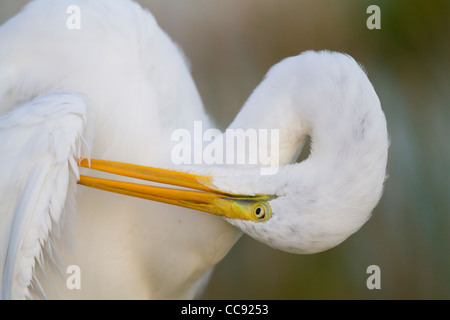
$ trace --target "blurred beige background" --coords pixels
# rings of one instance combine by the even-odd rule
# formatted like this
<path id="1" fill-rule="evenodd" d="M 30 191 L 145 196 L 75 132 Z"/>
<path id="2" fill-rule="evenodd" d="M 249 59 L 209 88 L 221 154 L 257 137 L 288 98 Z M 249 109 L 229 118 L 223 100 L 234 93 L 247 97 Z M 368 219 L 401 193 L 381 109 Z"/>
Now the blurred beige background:
<path id="1" fill-rule="evenodd" d="M 272 249 L 244 236 L 217 267 L 202 297 L 206 299 L 450 299 L 450 43 L 450 2 L 445 0 L 435 1 L 376 1 L 354 0 L 347 1 L 317 0 L 294 1 L 290 0 L 229 0 L 225 1 L 197 0 L 141 0 L 141 4 L 152 12 L 161 26 L 183 49 L 191 64 L 192 72 L 206 108 L 214 117 L 220 129 L 226 128 L 270 66 L 282 59 L 309 49 L 329 49 L 348 53 L 364 65 L 381 101 L 387 118 L 391 141 L 388 167 L 389 175 L 384 195 L 371 220 L 358 232 L 336 248 L 316 255 L 292 255 Z M 17 13 L 27 0 L 0 0 L 0 23 Z M 375 3 L 381 7 L 381 30 L 368 30 L 366 26 L 366 7 Z M 368 290 L 366 268 L 373 263 L 381 267 L 381 290 Z"/>

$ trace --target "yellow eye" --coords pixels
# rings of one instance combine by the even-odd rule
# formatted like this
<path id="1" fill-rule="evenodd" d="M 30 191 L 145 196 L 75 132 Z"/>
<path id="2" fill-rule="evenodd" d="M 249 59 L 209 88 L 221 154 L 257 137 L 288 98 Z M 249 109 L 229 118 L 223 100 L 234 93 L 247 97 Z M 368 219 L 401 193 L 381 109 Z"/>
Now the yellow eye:
<path id="1" fill-rule="evenodd" d="M 260 222 L 269 220 L 271 216 L 271 211 L 269 205 L 265 203 L 259 203 L 258 205 L 254 207 L 253 212 L 253 216 L 254 220 Z"/>

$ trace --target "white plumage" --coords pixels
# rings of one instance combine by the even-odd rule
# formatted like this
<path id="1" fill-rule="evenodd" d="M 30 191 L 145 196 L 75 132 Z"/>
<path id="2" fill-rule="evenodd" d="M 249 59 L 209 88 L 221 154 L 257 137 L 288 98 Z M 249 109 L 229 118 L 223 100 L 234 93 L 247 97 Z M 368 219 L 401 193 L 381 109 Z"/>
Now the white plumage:
<path id="1" fill-rule="evenodd" d="M 230 127 L 248 128 L 254 126 L 274 128 L 280 128 L 280 163 L 290 163 L 297 158 L 298 147 L 302 146 L 307 134 L 311 137 L 311 155 L 303 162 L 281 167 L 277 175 L 246 179 L 244 177 L 219 179 L 216 184 L 219 188 L 237 193 L 275 194 L 279 197 L 269 202 L 274 213 L 272 219 L 262 224 L 255 224 L 237 220 L 230 221 L 255 238 L 281 250 L 297 253 L 312 253 L 322 251 L 337 245 L 360 228 L 367 220 L 382 194 L 387 160 L 388 140 L 385 117 L 381 109 L 379 100 L 365 73 L 350 56 L 338 53 L 309 51 L 295 57 L 287 58 L 271 68 L 263 81 L 254 91 Z"/>
<path id="2" fill-rule="evenodd" d="M 0 261 L 5 262 L 0 265 L 0 273 L 3 277 L 1 297 L 17 299 L 29 295 L 29 288 L 36 262 L 43 263 L 43 245 L 48 252 L 53 251 L 50 238 L 52 234 L 57 234 L 62 223 L 66 202 L 73 205 L 75 193 L 75 182 L 79 175 L 77 159 L 81 157 L 83 147 L 91 144 L 87 141 L 83 141 L 83 137 L 88 137 L 87 114 L 86 102 L 79 94 L 58 92 L 48 95 L 42 95 L 27 103 L 18 106 L 5 116 L 0 118 L 0 161 L 1 165 L 0 190 L 0 232 L 1 240 Z M 86 149 L 85 154 L 89 154 Z"/>
<path id="3" fill-rule="evenodd" d="M 128 0 L 77 1 L 81 11 L 81 30 L 71 30 L 66 27 L 66 9 L 73 1 L 40 0 L 32 2 L 23 11 L 0 28 L 0 116 L 0 195 L 2 202 L 0 213 L 0 277 L 2 298 L 24 298 L 42 294 L 50 298 L 192 298 L 207 280 L 211 268 L 222 259 L 242 233 L 233 225 L 266 244 L 289 252 L 304 253 L 318 252 L 339 244 L 363 225 L 381 196 L 385 173 L 388 143 L 385 119 L 375 92 L 365 74 L 352 58 L 342 54 L 326 52 L 308 52 L 284 60 L 272 68 L 250 97 L 229 128 L 280 129 L 280 164 L 294 163 L 307 135 L 312 137 L 311 157 L 301 163 L 281 167 L 276 175 L 260 176 L 255 169 L 204 167 L 183 169 L 214 176 L 213 184 L 221 190 L 238 194 L 267 194 L 278 196 L 269 202 L 274 215 L 268 222 L 260 223 L 218 217 L 185 209 L 104 192 L 75 185 L 79 172 L 75 160 L 82 156 L 155 166 L 170 166 L 170 133 L 177 128 L 191 128 L 195 120 L 201 120 L 205 129 L 211 126 L 181 52 L 158 26 L 151 14 Z M 69 290 L 51 267 L 60 257 L 64 266 L 75 264 L 82 269 L 82 290 Z M 64 251 L 57 235 L 60 227 L 63 234 L 73 233 L 73 248 Z M 60 224 L 69 211 L 77 211 L 74 227 Z"/>

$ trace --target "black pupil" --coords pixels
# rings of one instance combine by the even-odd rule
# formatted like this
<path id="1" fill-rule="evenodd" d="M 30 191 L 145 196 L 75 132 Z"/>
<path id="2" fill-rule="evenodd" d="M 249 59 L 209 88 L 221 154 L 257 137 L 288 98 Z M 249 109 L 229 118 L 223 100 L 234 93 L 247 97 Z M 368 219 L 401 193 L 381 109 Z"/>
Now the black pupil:
<path id="1" fill-rule="evenodd" d="M 261 213 L 261 209 L 259 206 L 256 210 L 256 214 L 259 215 Z"/>

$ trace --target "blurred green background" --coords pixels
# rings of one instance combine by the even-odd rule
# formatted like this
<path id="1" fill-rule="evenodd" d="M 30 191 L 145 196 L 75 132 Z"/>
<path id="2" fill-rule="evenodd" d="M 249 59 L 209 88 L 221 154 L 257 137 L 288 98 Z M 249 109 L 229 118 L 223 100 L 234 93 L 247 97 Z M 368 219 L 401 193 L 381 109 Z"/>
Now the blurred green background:
<path id="1" fill-rule="evenodd" d="M 294 255 L 275 250 L 244 236 L 217 267 L 201 298 L 208 299 L 450 299 L 450 1 L 404 1 L 268 0 L 140 0 L 141 4 L 152 12 L 162 28 L 181 46 L 191 63 L 192 72 L 206 108 L 215 118 L 218 128 L 225 129 L 270 66 L 284 58 L 311 49 L 327 49 L 349 53 L 364 66 L 380 98 L 387 120 L 391 143 L 385 192 L 371 219 L 362 229 L 336 248 L 316 255 Z M 27 0 L 0 0 L 0 23 L 17 13 Z M 381 30 L 369 30 L 366 26 L 367 6 L 377 4 L 381 10 Z M 373 264 L 381 267 L 381 290 L 368 290 L 366 268 Z"/>

